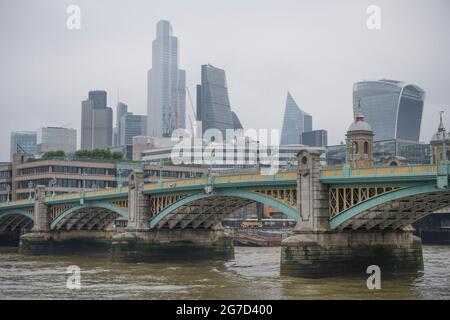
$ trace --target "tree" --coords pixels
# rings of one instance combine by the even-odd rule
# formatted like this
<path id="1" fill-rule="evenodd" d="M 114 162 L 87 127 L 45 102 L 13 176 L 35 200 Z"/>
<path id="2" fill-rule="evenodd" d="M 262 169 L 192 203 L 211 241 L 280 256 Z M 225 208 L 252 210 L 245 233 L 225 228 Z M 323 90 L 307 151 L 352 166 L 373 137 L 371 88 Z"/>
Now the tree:
<path id="1" fill-rule="evenodd" d="M 112 154 L 112 158 L 115 160 L 123 160 L 123 153 L 119 152 L 115 152 Z"/>
<path id="2" fill-rule="evenodd" d="M 66 157 L 65 156 L 65 152 L 62 150 L 58 150 L 54 151 L 49 151 L 43 154 L 42 159 L 62 158 Z"/>

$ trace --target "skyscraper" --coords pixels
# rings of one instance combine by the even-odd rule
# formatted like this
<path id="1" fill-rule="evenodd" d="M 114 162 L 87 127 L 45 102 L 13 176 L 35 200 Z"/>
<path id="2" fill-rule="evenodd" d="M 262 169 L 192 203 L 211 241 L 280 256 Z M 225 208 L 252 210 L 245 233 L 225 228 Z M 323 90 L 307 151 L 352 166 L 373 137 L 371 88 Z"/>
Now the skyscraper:
<path id="1" fill-rule="evenodd" d="M 327 141 L 327 131 L 322 129 L 318 130 L 308 131 L 302 133 L 302 144 L 312 147 L 326 147 L 328 142 Z"/>
<path id="2" fill-rule="evenodd" d="M 11 139 L 10 152 L 11 160 L 15 153 L 22 152 L 33 155 L 37 155 L 37 136 L 36 132 L 32 131 L 21 131 L 17 132 L 11 132 Z"/>
<path id="3" fill-rule="evenodd" d="M 216 129 L 220 130 L 225 138 L 227 128 L 228 129 L 240 129 L 242 126 L 236 114 L 231 111 L 225 74 L 225 71 L 209 64 L 201 66 L 201 85 L 197 85 L 197 120 L 202 122 L 202 133 L 209 129 Z"/>
<path id="4" fill-rule="evenodd" d="M 415 85 L 410 84 L 406 86 L 404 82 L 383 79 L 378 81 L 364 81 L 353 84 L 353 108 L 355 118 L 360 104 L 362 114 L 364 114 L 366 120 L 371 126 L 375 135 L 374 140 L 379 141 L 393 139 L 398 139 L 418 142 L 420 138 L 420 132 L 425 93 L 422 89 Z"/>
<path id="5" fill-rule="evenodd" d="M 147 117 L 143 115 L 135 115 L 132 113 L 127 113 L 121 117 L 120 121 L 119 140 L 119 146 L 129 145 L 133 145 L 133 137 L 138 136 L 142 136 L 146 135 L 147 129 Z"/>
<path id="6" fill-rule="evenodd" d="M 120 126 L 121 118 L 128 113 L 128 106 L 124 103 L 119 101 L 116 107 L 116 126 L 114 129 L 114 145 L 119 147 L 120 143 Z"/>
<path id="7" fill-rule="evenodd" d="M 112 146 L 112 142 L 113 132 L 112 128 L 113 116 L 112 109 L 107 106 L 107 95 L 106 91 L 90 91 L 88 99 L 82 102 L 81 131 L 81 148 L 90 150 L 97 148 L 106 148 Z"/>
<path id="8" fill-rule="evenodd" d="M 287 97 L 284 115 L 281 137 L 280 145 L 298 144 L 302 144 L 302 133 L 305 132 L 312 131 L 312 116 L 301 110 L 289 92 L 288 91 Z"/>
<path id="9" fill-rule="evenodd" d="M 157 36 L 152 45 L 152 67 L 148 72 L 148 112 L 147 116 L 148 126 L 148 135 L 157 137 L 168 136 L 177 128 L 185 128 L 185 71 L 178 69 L 178 39 L 172 35 L 173 31 L 169 21 L 161 20 L 157 24 Z"/>

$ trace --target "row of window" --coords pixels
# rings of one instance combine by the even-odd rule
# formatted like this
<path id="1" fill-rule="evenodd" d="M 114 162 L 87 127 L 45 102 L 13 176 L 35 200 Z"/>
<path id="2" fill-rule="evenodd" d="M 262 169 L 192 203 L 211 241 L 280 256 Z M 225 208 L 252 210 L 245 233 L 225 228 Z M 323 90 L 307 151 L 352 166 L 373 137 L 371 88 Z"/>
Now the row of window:
<path id="1" fill-rule="evenodd" d="M 117 187 L 117 182 L 113 181 L 87 180 L 83 182 L 83 180 L 73 179 L 56 179 L 55 187 L 70 188 L 79 188 L 83 187 L 88 188 L 108 188 Z M 18 183 L 18 189 L 25 189 L 30 187 L 34 187 L 38 185 L 43 185 L 51 187 L 52 179 L 38 179 L 32 181 L 31 185 L 29 181 L 22 181 Z"/>
<path id="2" fill-rule="evenodd" d="M 0 171 L 0 179 L 11 178 L 11 171 Z"/>
<path id="3" fill-rule="evenodd" d="M 185 179 L 192 178 L 196 178 L 201 177 L 204 175 L 200 172 L 184 172 L 170 171 L 166 171 L 162 170 L 161 172 L 161 176 L 164 178 L 187 178 Z M 158 170 L 147 170 L 149 171 L 145 171 L 145 177 L 158 177 L 160 176 L 160 171 Z"/>
<path id="4" fill-rule="evenodd" d="M 113 176 L 117 173 L 115 169 L 98 168 L 83 167 L 61 166 L 41 166 L 43 167 L 28 168 L 18 169 L 18 176 L 37 174 L 42 173 L 46 173 L 50 172 L 50 167 L 52 172 L 56 173 L 77 174 L 101 175 L 108 175 Z"/>
<path id="5" fill-rule="evenodd" d="M 9 185 L 10 187 L 10 184 L 8 183 L 0 183 L 0 191 L 6 191 Z"/>

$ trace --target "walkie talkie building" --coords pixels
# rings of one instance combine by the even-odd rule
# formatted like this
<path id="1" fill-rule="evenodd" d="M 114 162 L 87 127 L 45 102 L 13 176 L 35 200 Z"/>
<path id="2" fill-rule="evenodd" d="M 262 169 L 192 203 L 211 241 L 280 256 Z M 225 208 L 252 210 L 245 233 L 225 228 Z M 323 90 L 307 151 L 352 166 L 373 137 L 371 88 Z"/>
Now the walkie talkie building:
<path id="1" fill-rule="evenodd" d="M 425 93 L 420 87 L 398 81 L 384 79 L 377 81 L 364 81 L 353 84 L 353 110 L 355 118 L 358 111 L 359 105 L 366 120 L 371 126 L 375 135 L 374 140 L 379 141 L 383 140 L 398 139 L 409 141 L 419 141 Z"/>

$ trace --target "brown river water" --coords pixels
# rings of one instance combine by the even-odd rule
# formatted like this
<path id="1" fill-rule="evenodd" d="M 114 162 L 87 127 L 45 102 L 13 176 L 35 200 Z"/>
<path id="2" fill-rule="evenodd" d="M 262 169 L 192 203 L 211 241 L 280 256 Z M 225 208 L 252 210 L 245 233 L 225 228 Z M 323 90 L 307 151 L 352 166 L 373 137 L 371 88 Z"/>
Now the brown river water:
<path id="1" fill-rule="evenodd" d="M 359 276 L 316 279 L 309 279 L 280 276 L 280 247 L 255 248 L 249 247 L 235 247 L 235 259 L 224 261 L 213 261 L 173 263 L 143 263 L 135 264 L 110 262 L 106 256 L 97 255 L 63 256 L 22 256 L 13 248 L 0 248 L 0 299 L 450 299 L 450 246 L 423 246 L 425 270 L 415 275 L 381 277 L 381 290 L 368 290 L 366 284 L 367 276 L 364 272 Z M 67 266 L 78 265 L 81 271 L 81 289 L 68 289 L 66 285 L 68 277 Z"/>

